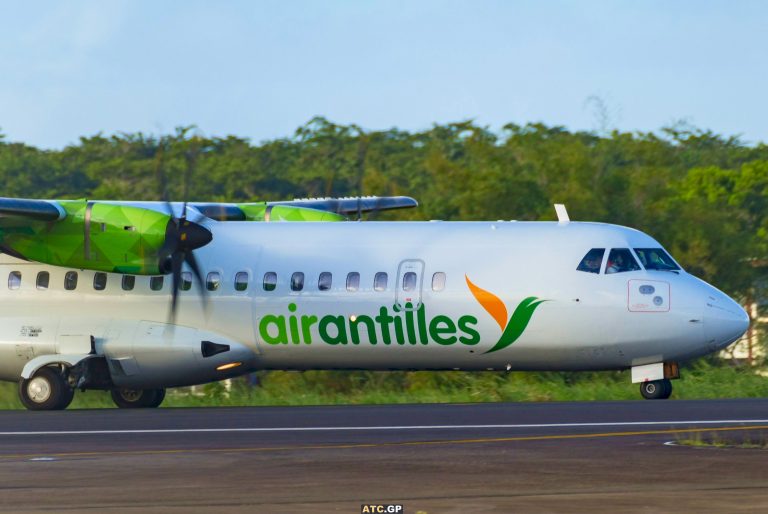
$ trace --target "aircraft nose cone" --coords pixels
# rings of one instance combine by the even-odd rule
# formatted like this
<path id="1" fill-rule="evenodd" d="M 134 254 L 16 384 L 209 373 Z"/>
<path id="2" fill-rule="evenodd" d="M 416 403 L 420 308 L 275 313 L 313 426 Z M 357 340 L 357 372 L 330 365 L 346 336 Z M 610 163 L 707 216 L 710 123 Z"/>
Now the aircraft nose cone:
<path id="1" fill-rule="evenodd" d="M 719 349 L 724 348 L 736 341 L 745 333 L 749 325 L 749 318 L 745 310 L 735 301 L 723 294 L 708 298 L 705 310 L 705 329 L 707 333 L 707 339 L 710 345 Z"/>

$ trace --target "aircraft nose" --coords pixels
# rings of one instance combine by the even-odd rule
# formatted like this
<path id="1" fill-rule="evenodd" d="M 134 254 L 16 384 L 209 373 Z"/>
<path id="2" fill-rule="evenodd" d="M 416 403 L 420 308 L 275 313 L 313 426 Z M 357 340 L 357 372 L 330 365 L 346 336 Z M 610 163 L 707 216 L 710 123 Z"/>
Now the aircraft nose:
<path id="1" fill-rule="evenodd" d="M 729 297 L 718 291 L 717 294 L 710 295 L 707 299 L 704 316 L 706 333 L 709 344 L 717 349 L 722 349 L 736 341 L 745 333 L 749 325 L 749 318 L 746 312 L 739 304 Z"/>

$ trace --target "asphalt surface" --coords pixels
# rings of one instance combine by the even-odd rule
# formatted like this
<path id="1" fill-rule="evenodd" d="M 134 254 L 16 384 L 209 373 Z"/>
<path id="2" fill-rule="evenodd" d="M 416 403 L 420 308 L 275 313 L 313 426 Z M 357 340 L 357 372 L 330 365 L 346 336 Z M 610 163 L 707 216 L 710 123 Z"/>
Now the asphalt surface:
<path id="1" fill-rule="evenodd" d="M 4 512 L 262 512 L 266 513 L 325 512 L 358 513 L 364 503 L 403 504 L 406 513 L 609 512 L 752 512 L 768 510 L 768 450 L 697 448 L 668 444 L 687 438 L 765 441 L 768 437 L 768 400 L 725 400 L 721 401 L 664 401 L 376 406 L 285 407 L 131 410 L 88 410 L 56 412 L 9 411 L 0 413 L 0 509 Z"/>

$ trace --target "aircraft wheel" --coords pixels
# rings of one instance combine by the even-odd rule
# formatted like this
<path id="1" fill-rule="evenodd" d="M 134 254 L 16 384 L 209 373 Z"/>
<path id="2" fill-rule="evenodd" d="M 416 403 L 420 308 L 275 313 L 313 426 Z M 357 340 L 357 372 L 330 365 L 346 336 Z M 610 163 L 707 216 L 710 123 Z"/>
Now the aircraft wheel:
<path id="1" fill-rule="evenodd" d="M 149 389 L 145 390 L 123 389 L 112 389 L 111 394 L 114 403 L 121 408 L 156 408 L 161 404 L 165 396 L 165 389 Z"/>
<path id="2" fill-rule="evenodd" d="M 164 400 L 166 393 L 166 389 L 154 389 L 154 395 L 153 401 L 147 403 L 147 407 L 151 408 L 155 408 L 159 407 Z"/>
<path id="3" fill-rule="evenodd" d="M 61 372 L 51 367 L 43 367 L 30 378 L 21 380 L 19 386 L 19 397 L 23 405 L 30 410 L 58 410 L 65 409 L 71 402 L 74 396 L 74 391 L 66 382 Z"/>
<path id="4" fill-rule="evenodd" d="M 670 379 L 664 379 L 660 380 L 650 381 L 641 383 L 640 390 L 643 397 L 650 400 L 657 399 L 665 399 L 669 398 L 672 392 L 672 385 Z"/>
<path id="5" fill-rule="evenodd" d="M 664 379 L 663 381 L 665 386 L 665 391 L 663 397 L 662 395 L 662 399 L 666 399 L 670 398 L 671 395 L 673 390 L 672 382 L 668 379 Z"/>

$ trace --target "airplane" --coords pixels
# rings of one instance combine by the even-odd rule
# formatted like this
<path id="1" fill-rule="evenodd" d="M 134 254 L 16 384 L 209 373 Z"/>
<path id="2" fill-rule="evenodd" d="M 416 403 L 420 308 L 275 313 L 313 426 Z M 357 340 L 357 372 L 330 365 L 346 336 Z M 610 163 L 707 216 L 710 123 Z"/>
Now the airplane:
<path id="1" fill-rule="evenodd" d="M 256 203 L 154 202 L 0 199 L 0 275 L 8 280 L 0 295 L 0 380 L 18 382 L 20 402 L 30 410 L 65 409 L 77 390 L 109 390 L 118 408 L 152 408 L 161 405 L 167 389 L 227 379 L 260 370 L 626 370 L 645 399 L 668 399 L 681 363 L 722 349 L 741 338 L 750 319 L 737 301 L 685 271 L 655 239 L 637 230 L 612 224 L 570 221 L 564 206 L 556 205 L 558 221 L 418 222 L 359 221 L 361 213 L 417 206 L 410 197 L 369 197 Z"/>

